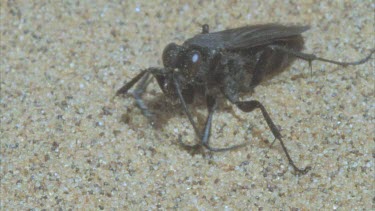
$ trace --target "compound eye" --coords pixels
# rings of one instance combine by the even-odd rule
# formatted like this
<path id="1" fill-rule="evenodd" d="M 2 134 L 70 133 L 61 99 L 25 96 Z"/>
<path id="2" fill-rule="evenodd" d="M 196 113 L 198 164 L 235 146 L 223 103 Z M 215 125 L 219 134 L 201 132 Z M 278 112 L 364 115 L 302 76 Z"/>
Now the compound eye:
<path id="1" fill-rule="evenodd" d="M 182 56 L 184 52 L 184 48 L 174 43 L 169 43 L 165 48 L 163 52 L 162 58 L 164 67 L 169 68 L 179 68 L 181 65 L 181 54 Z"/>
<path id="2" fill-rule="evenodd" d="M 186 63 L 186 76 L 192 79 L 197 73 L 199 71 L 201 63 L 201 55 L 199 51 L 194 50 L 190 52 L 189 53 L 186 58 L 185 65 Z"/>

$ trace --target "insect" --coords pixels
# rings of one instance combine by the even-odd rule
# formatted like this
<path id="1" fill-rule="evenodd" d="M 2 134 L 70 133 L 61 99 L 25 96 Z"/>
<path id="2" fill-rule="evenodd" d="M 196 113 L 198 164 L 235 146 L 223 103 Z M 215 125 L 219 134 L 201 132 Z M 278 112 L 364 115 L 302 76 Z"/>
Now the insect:
<path id="1" fill-rule="evenodd" d="M 252 93 L 259 83 L 280 73 L 286 69 L 298 58 L 309 62 L 310 66 L 312 61 L 317 60 L 343 66 L 352 65 L 357 65 L 367 62 L 371 57 L 375 49 L 365 58 L 359 61 L 351 62 L 340 62 L 318 57 L 313 54 L 308 54 L 301 52 L 304 46 L 304 40 L 301 34 L 309 29 L 309 26 L 288 26 L 277 24 L 270 24 L 247 26 L 210 33 L 209 27 L 206 23 L 202 28 L 202 32 L 187 40 L 181 45 L 171 43 L 166 46 L 162 55 L 163 67 L 151 67 L 143 70 L 136 76 L 117 91 L 116 96 L 124 94 L 137 83 L 133 95 L 137 105 L 147 118 L 153 119 L 153 114 L 148 108 L 142 99 L 142 95 L 151 81 L 151 77 L 155 78 L 161 90 L 168 98 L 180 100 L 183 110 L 190 122 L 199 141 L 196 145 L 184 144 L 180 136 L 179 141 L 182 146 L 189 149 L 194 149 L 203 147 L 210 151 L 224 151 L 236 149 L 245 146 L 247 142 L 223 148 L 212 147 L 209 142 L 213 115 L 218 106 L 217 100 L 224 97 L 244 112 L 250 112 L 256 109 L 260 109 L 265 120 L 273 135 L 280 143 L 289 163 L 297 173 L 304 174 L 311 170 L 310 166 L 303 168 L 297 167 L 289 154 L 279 131 L 262 103 L 256 100 L 240 101 L 239 96 L 244 93 Z M 208 113 L 204 127 L 201 131 L 197 126 L 189 109 L 188 105 L 192 103 L 197 95 L 205 98 Z"/>

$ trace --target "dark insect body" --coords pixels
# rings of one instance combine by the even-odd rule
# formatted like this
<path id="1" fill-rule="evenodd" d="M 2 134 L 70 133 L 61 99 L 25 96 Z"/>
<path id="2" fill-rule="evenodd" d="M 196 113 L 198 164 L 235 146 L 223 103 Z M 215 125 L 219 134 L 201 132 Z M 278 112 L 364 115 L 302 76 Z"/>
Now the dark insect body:
<path id="1" fill-rule="evenodd" d="M 284 71 L 298 58 L 308 61 L 310 65 L 313 59 L 344 66 L 351 65 L 358 65 L 368 61 L 375 50 L 362 60 L 354 62 L 339 62 L 318 57 L 312 54 L 306 54 L 301 52 L 304 46 L 304 41 L 301 34 L 310 28 L 306 26 L 287 26 L 276 24 L 260 25 L 249 26 L 210 33 L 208 25 L 203 25 L 201 33 L 187 40 L 181 45 L 171 43 L 165 47 L 162 57 L 164 68 L 150 68 L 143 70 L 129 82 L 117 91 L 116 96 L 125 93 L 138 82 L 133 94 L 138 106 L 146 117 L 153 119 L 153 114 L 144 103 L 141 97 L 150 82 L 150 76 L 154 77 L 165 95 L 173 99 L 179 99 L 185 113 L 194 129 L 196 135 L 199 139 L 199 144 L 189 145 L 183 143 L 180 135 L 179 140 L 182 146 L 189 149 L 195 149 L 203 147 L 211 151 L 225 151 L 235 149 L 247 145 L 245 143 L 224 148 L 215 148 L 210 145 L 209 140 L 213 115 L 217 107 L 217 101 L 218 97 L 224 97 L 244 112 L 250 112 L 256 109 L 260 109 L 273 135 L 280 143 L 290 164 L 298 174 L 306 174 L 312 167 L 298 168 L 293 162 L 283 141 L 280 133 L 263 105 L 257 100 L 239 101 L 239 95 L 243 93 L 251 93 L 259 83 Z M 198 93 L 205 97 L 208 113 L 205 125 L 202 131 L 198 129 L 188 107 Z"/>

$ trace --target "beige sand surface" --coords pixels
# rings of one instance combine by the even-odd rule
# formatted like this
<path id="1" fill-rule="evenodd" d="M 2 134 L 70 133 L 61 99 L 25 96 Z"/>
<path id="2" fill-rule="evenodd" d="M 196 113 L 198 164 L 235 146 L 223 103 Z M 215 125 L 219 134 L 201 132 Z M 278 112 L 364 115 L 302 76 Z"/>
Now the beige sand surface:
<path id="1" fill-rule="evenodd" d="M 218 146 L 249 140 L 249 145 L 239 150 L 222 153 L 193 155 L 177 145 L 177 136 L 181 133 L 186 141 L 194 142 L 193 131 L 180 107 L 167 104 L 155 82 L 150 85 L 145 98 L 159 118 L 159 128 L 153 128 L 135 106 L 132 97 L 112 99 L 116 90 L 133 77 L 143 68 L 162 65 L 160 57 L 164 46 L 171 41 L 179 43 L 199 32 L 201 24 L 208 23 L 213 31 L 251 24 L 274 22 L 311 25 L 312 29 L 306 33 L 306 52 L 313 52 L 325 57 L 346 60 L 361 58 L 374 46 L 374 1 L 300 1 L 195 1 L 182 1 L 175 3 L 164 1 L 34 1 L 1 1 L 1 56 L 0 60 L 1 86 L 0 110 L 1 116 L 0 136 L 1 140 L 1 209 L 69 209 L 142 210 L 151 209 L 212 210 L 269 209 L 280 208 L 287 210 L 334 209 L 347 210 L 356 209 L 371 210 L 374 204 L 374 59 L 364 65 L 344 68 L 314 61 L 312 76 L 306 62 L 298 61 L 287 71 L 257 88 L 253 96 L 246 96 L 245 99 L 257 99 L 264 104 L 281 130 L 292 157 L 299 166 L 311 165 L 313 169 L 305 176 L 295 176 L 278 142 L 271 149 L 268 144 L 274 140 L 259 111 L 245 114 L 225 103 L 215 117 L 212 138 L 213 145 Z M 196 110 L 195 114 L 202 120 L 205 111 L 203 106 Z"/>

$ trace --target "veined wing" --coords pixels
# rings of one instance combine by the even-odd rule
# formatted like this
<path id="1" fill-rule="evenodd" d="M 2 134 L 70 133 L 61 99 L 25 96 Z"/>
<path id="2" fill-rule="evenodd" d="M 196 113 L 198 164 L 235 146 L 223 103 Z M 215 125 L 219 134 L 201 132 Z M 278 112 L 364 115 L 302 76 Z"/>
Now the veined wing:
<path id="1" fill-rule="evenodd" d="M 262 25 L 258 25 L 248 26 L 216 32 L 204 34 L 199 34 L 190 39 L 186 40 L 184 44 L 185 45 L 201 48 L 207 48 L 216 49 L 220 48 L 229 50 L 244 49 L 270 44 L 276 41 L 287 41 L 288 39 L 292 39 L 305 31 L 309 29 L 309 26 L 286 26 L 278 24 L 266 24 Z"/>

